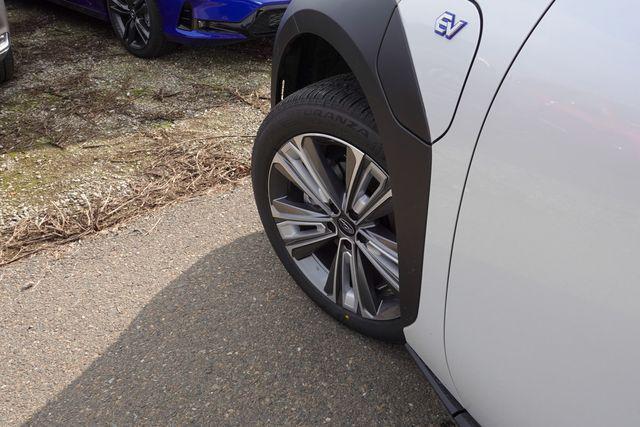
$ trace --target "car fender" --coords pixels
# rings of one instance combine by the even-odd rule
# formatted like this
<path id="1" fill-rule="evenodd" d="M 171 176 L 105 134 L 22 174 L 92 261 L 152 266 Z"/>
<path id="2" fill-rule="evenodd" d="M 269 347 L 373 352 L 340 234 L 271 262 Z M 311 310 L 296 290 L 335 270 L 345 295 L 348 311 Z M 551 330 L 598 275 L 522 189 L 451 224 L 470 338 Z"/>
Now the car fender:
<path id="1" fill-rule="evenodd" d="M 401 99 L 393 91 L 399 86 L 387 85 L 386 89 L 394 94 L 389 98 L 379 74 L 378 61 L 381 47 L 397 5 L 396 0 L 381 0 L 374 3 L 364 0 L 343 1 L 339 0 L 329 0 L 322 2 L 307 0 L 299 0 L 291 4 L 283 18 L 277 37 L 274 50 L 272 81 L 272 101 L 274 105 L 282 98 L 282 69 L 288 48 L 296 38 L 306 34 L 318 36 L 331 45 L 342 57 L 357 79 L 365 94 L 373 113 L 378 131 L 382 137 L 387 164 L 392 178 L 393 201 L 396 213 L 396 230 L 400 252 L 399 263 L 401 287 L 401 306 L 403 318 L 408 325 L 415 320 L 418 311 L 424 242 L 421 236 L 425 236 L 431 161 L 431 150 L 427 124 L 416 81 L 412 63 L 402 34 L 394 34 L 397 49 L 408 54 L 400 58 L 409 67 L 401 67 L 404 75 L 397 75 L 397 70 L 387 70 L 386 78 L 398 78 L 416 95 L 403 101 L 413 104 L 409 111 L 414 110 L 423 123 L 412 130 L 397 118 L 388 99 Z M 329 11 L 341 10 L 339 16 Z"/>

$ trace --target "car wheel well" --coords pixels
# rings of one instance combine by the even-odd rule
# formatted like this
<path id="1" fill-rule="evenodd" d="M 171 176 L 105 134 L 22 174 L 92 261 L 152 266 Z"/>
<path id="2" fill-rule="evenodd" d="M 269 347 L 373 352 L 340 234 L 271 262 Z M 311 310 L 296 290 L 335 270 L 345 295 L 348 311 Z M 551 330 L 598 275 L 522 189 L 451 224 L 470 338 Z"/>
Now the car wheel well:
<path id="1" fill-rule="evenodd" d="M 307 33 L 299 36 L 290 43 L 282 55 L 278 72 L 276 104 L 293 93 L 307 86 L 330 77 L 353 72 L 342 56 L 332 45 L 322 38 L 314 34 Z"/>

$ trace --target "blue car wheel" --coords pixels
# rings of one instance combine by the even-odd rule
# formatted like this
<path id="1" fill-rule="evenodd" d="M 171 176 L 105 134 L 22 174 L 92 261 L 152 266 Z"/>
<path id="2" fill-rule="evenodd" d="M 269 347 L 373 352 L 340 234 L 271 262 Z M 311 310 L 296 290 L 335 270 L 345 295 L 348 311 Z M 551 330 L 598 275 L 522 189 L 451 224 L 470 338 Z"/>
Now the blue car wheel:
<path id="1" fill-rule="evenodd" d="M 116 35 L 121 41 L 127 50 L 138 57 L 147 58 L 152 58 L 160 56 L 166 53 L 174 47 L 174 43 L 170 42 L 165 38 L 162 27 L 162 19 L 155 0 L 107 0 L 109 17 Z"/>

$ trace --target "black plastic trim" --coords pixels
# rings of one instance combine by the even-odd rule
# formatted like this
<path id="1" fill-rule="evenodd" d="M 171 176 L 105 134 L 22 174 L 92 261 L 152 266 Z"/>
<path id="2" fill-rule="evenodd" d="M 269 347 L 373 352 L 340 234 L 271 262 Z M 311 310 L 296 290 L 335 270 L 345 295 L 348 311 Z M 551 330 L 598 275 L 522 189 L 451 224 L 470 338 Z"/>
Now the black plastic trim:
<path id="1" fill-rule="evenodd" d="M 421 139 L 397 120 L 385 94 L 378 72 L 378 58 L 384 35 L 397 5 L 395 0 L 351 0 L 347 3 L 342 0 L 298 0 L 290 5 L 286 13 L 277 36 L 274 49 L 272 84 L 272 103 L 279 102 L 282 89 L 281 78 L 285 73 L 281 68 L 287 63 L 285 55 L 288 46 L 300 36 L 310 34 L 323 39 L 339 53 L 355 76 L 363 90 L 373 113 L 378 131 L 383 142 L 386 160 L 392 180 L 393 201 L 396 215 L 396 231 L 398 242 L 400 279 L 402 290 L 400 294 L 402 315 L 405 325 L 413 324 L 418 313 L 423 262 L 431 171 L 431 150 L 430 141 Z M 419 91 L 417 85 L 407 90 Z M 411 58 L 402 60 L 410 64 Z"/>
<path id="2" fill-rule="evenodd" d="M 419 86 L 411 54 L 399 11 L 396 9 L 391 19 L 380 49 L 377 66 L 383 88 L 396 119 L 404 126 L 425 141 L 430 141 L 430 135 L 425 108 L 420 90 L 416 90 Z"/>
<path id="3" fill-rule="evenodd" d="M 184 2 L 178 17 L 178 23 L 177 28 L 190 31 L 194 29 L 193 9 L 192 5 L 188 2 Z"/>
<path id="4" fill-rule="evenodd" d="M 432 387 L 448 413 L 449 413 L 458 426 L 463 426 L 476 427 L 480 425 L 462 406 L 440 381 L 437 377 L 427 366 L 424 362 L 412 348 L 408 343 L 405 347 L 417 365 L 424 377 L 425 377 Z"/>
<path id="5" fill-rule="evenodd" d="M 287 6 L 277 5 L 265 6 L 257 10 L 242 21 L 238 22 L 217 21 L 213 21 L 194 19 L 191 25 L 192 29 L 198 29 L 202 31 L 207 31 L 207 30 L 239 33 L 251 38 L 267 37 L 272 36 L 276 33 L 280 20 L 286 9 Z M 277 25 L 265 31 L 260 19 L 270 13 L 271 14 L 277 17 Z M 207 26 L 204 29 L 203 25 Z"/>

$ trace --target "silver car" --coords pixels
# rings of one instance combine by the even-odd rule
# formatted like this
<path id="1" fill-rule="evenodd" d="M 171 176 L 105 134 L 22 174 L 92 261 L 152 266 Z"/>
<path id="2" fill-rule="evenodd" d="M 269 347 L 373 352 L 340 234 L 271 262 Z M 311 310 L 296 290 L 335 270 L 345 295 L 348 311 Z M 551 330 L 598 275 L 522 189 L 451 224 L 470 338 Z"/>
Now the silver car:
<path id="1" fill-rule="evenodd" d="M 11 47 L 10 36 L 7 15 L 4 0 L 0 0 L 0 83 L 1 83 L 11 78 L 13 73 L 13 57 Z"/>

